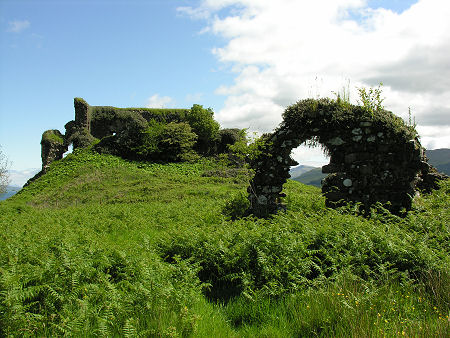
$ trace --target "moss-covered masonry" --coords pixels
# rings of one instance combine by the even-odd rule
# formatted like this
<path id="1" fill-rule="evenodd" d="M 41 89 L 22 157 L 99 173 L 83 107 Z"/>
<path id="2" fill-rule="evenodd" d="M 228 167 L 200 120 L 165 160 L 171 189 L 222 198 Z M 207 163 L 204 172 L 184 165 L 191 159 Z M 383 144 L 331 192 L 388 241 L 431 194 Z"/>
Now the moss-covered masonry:
<path id="1" fill-rule="evenodd" d="M 252 164 L 255 174 L 248 189 L 251 213 L 263 217 L 275 212 L 283 207 L 280 198 L 286 196 L 282 193 L 283 185 L 290 176 L 288 171 L 292 165 L 298 164 L 290 156 L 291 150 L 308 141 L 321 146 L 330 156 L 330 163 L 322 168 L 323 173 L 330 174 L 323 181 L 322 190 L 328 206 L 338 206 L 347 201 L 359 202 L 366 211 L 376 202 L 384 203 L 391 211 L 398 213 L 411 208 L 411 204 L 419 183 L 426 181 L 431 169 L 414 128 L 405 124 L 402 119 L 385 110 L 368 111 L 365 107 L 353 105 L 342 101 L 326 99 L 307 99 L 289 107 L 284 112 L 283 121 L 273 133 L 266 136 L 266 141 L 260 148 L 259 155 Z"/>
<path id="2" fill-rule="evenodd" d="M 180 122 L 184 120 L 190 109 L 169 109 L 147 108 L 119 108 L 107 106 L 90 106 L 84 99 L 76 97 L 74 99 L 75 119 L 66 123 L 66 133 L 64 134 L 57 130 L 48 130 L 43 133 L 41 143 L 42 171 L 36 176 L 39 176 L 46 172 L 51 162 L 55 160 L 60 159 L 67 150 L 69 145 L 73 144 L 74 148 L 81 147 L 85 147 L 96 140 L 116 133 L 133 125 L 144 127 L 148 121 L 153 119 L 159 121 L 167 123 L 172 122 Z"/>
<path id="3" fill-rule="evenodd" d="M 67 151 L 68 147 L 65 143 L 64 139 L 64 135 L 58 130 L 48 130 L 43 133 L 41 141 L 41 148 L 42 170 L 44 172 L 46 172 L 52 162 L 62 158 L 65 151 Z"/>

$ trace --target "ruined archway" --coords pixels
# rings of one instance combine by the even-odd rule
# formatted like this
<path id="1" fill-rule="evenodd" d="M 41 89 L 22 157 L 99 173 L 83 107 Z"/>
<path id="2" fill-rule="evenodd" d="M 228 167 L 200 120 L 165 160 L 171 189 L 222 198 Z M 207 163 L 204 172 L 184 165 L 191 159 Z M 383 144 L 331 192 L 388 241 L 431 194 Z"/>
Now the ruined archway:
<path id="1" fill-rule="evenodd" d="M 414 128 L 405 124 L 402 119 L 385 110 L 373 110 L 338 100 L 324 99 L 306 99 L 287 108 L 283 115 L 283 121 L 272 134 L 265 135 L 259 154 L 252 164 L 255 174 L 248 189 L 250 204 L 250 212 L 257 216 L 267 216 L 284 207 L 279 199 L 285 196 L 281 191 L 284 184 L 290 176 L 289 172 L 290 166 L 298 164 L 290 157 L 292 149 L 307 141 L 320 145 L 330 157 L 330 163 L 322 168 L 323 172 L 329 174 L 322 184 L 322 191 L 326 198 L 326 206 L 336 206 L 348 201 L 359 202 L 366 209 L 377 202 L 383 203 L 393 212 L 410 209 L 420 172 L 430 170 Z"/>

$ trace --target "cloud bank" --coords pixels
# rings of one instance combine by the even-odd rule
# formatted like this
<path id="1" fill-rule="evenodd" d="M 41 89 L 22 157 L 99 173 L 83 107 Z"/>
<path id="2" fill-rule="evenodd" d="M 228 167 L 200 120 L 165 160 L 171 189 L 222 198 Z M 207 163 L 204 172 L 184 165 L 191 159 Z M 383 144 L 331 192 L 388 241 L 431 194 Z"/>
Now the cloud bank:
<path id="1" fill-rule="evenodd" d="M 182 7 L 178 11 L 205 22 L 205 31 L 225 39 L 225 44 L 212 50 L 218 60 L 236 74 L 233 85 L 218 88 L 216 92 L 226 96 L 224 108 L 218 112 L 217 119 L 225 126 L 249 127 L 254 130 L 271 131 L 281 120 L 281 114 L 287 106 L 302 98 L 332 96 L 350 81 L 349 87 L 352 101 L 356 103 L 358 97 L 356 87 L 376 86 L 382 81 L 386 108 L 404 118 L 408 118 L 408 106 L 414 115 L 419 126 L 419 132 L 425 132 L 422 142 L 425 147 L 450 147 L 450 57 L 450 2 L 446 0 L 418 0 L 401 13 L 381 8 L 370 8 L 366 0 L 204 0 L 196 7 Z"/>

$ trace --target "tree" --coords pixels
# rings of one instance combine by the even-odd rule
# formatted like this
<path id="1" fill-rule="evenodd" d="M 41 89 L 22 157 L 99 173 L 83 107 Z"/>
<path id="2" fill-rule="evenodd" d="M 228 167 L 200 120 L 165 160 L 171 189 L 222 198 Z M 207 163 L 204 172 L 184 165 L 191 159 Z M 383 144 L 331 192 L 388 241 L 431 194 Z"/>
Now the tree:
<path id="1" fill-rule="evenodd" d="M 6 192 L 6 188 L 9 182 L 9 176 L 8 171 L 9 163 L 6 157 L 3 153 L 0 145 L 0 193 L 2 193 Z"/>
<path id="2" fill-rule="evenodd" d="M 195 150 L 202 154 L 206 154 L 210 153 L 213 147 L 220 127 L 219 123 L 215 121 L 213 117 L 214 113 L 211 108 L 204 109 L 202 105 L 194 104 L 190 110 L 189 114 L 187 114 L 186 119 L 188 123 L 191 127 L 193 132 L 198 136 L 196 144 L 194 147 Z"/>

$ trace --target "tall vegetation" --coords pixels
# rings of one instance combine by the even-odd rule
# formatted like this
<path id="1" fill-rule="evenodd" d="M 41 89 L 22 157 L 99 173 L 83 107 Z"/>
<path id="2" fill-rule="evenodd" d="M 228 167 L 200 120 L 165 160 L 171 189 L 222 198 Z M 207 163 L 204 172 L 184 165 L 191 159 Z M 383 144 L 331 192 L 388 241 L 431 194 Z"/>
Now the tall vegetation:
<path id="1" fill-rule="evenodd" d="M 195 104 L 191 109 L 173 117 L 174 121 L 167 121 L 157 116 L 146 121 L 140 114 L 132 110 L 122 110 L 99 106 L 92 122 L 93 135 L 100 137 L 96 143 L 93 137 L 90 142 L 98 152 L 103 153 L 117 155 L 130 159 L 139 160 L 168 161 L 182 161 L 195 158 L 195 153 L 203 155 L 213 155 L 217 153 L 220 124 L 213 119 L 213 112 L 210 108 L 205 109 L 200 105 Z M 76 130 L 71 136 L 78 136 Z"/>
<path id="2" fill-rule="evenodd" d="M 214 113 L 211 108 L 204 109 L 202 105 L 194 104 L 186 116 L 187 123 L 190 125 L 194 133 L 198 136 L 195 148 L 197 151 L 203 154 L 209 154 L 213 150 L 214 142 L 218 134 L 220 127 L 219 123 L 214 120 L 213 115 Z"/>
<path id="3" fill-rule="evenodd" d="M 449 331 L 450 290 L 449 267 L 450 181 L 444 181 L 438 191 L 416 198 L 413 211 L 404 218 L 398 218 L 381 207 L 374 208 L 370 218 L 358 217 L 351 207 L 328 210 L 318 189 L 290 181 L 285 186 L 287 211 L 264 220 L 247 217 L 232 220 L 244 203 L 248 177 L 207 174 L 224 165 L 208 159 L 168 164 L 129 161 L 110 155 L 102 155 L 86 150 L 75 150 L 73 154 L 53 163 L 48 172 L 9 200 L 0 203 L 0 336 L 66 336 L 257 337 L 331 337 L 389 336 L 446 337 Z"/>

